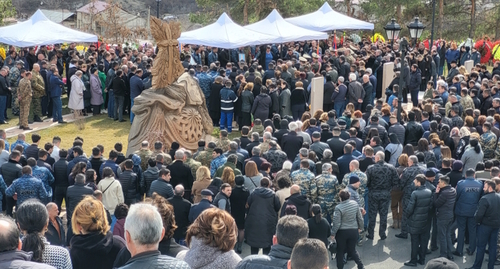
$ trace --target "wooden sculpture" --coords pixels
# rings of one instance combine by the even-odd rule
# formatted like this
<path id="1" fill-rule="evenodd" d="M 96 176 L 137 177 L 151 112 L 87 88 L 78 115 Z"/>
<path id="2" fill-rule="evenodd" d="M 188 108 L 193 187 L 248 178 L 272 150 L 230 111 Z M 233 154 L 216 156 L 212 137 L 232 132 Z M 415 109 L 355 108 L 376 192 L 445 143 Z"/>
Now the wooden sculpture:
<path id="1" fill-rule="evenodd" d="M 152 88 L 142 92 L 139 96 L 135 98 L 132 110 L 135 116 L 129 135 L 129 140 L 127 156 L 140 148 L 142 141 L 149 141 L 152 147 L 156 141 L 162 141 L 168 148 L 174 140 L 179 143 L 181 147 L 192 150 L 197 150 L 199 140 L 211 135 L 213 127 L 205 102 L 205 97 L 198 84 L 190 75 L 184 72 L 180 59 L 177 39 L 180 35 L 180 24 L 176 22 L 165 22 L 151 16 L 151 32 L 157 43 L 158 53 L 154 61 L 152 71 L 153 77 Z"/>

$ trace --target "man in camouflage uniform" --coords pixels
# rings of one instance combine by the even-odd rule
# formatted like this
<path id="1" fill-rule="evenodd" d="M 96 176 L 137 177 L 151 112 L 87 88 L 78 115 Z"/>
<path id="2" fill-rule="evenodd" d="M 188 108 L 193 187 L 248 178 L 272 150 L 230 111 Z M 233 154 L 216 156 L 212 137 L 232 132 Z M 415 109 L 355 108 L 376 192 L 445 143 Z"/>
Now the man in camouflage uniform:
<path id="1" fill-rule="evenodd" d="M 285 152 L 280 149 L 276 141 L 270 141 L 269 144 L 269 149 L 263 156 L 263 158 L 267 160 L 268 162 L 272 164 L 271 171 L 272 174 L 276 173 L 282 169 L 283 163 L 287 160 L 287 156 Z"/>
<path id="2" fill-rule="evenodd" d="M 221 148 L 223 152 L 227 152 L 230 148 L 230 142 L 231 142 L 228 137 L 228 133 L 227 130 L 221 130 L 220 133 L 220 138 L 216 143 L 216 147 Z"/>
<path id="3" fill-rule="evenodd" d="M 261 150 L 261 154 L 263 155 L 271 148 L 269 147 L 271 140 L 272 142 L 272 134 L 269 132 L 265 132 L 263 135 L 263 141 L 259 146 L 259 147 Z M 281 150 L 281 147 L 278 145 L 276 145 L 277 149 Z"/>
<path id="4" fill-rule="evenodd" d="M 460 93 L 462 98 L 460 99 L 460 103 L 462 106 L 464 111 L 462 116 L 465 117 L 465 110 L 470 108 L 474 110 L 475 108 L 474 102 L 473 101 L 471 97 L 469 96 L 468 91 L 467 89 L 462 89 Z"/>
<path id="5" fill-rule="evenodd" d="M 196 180 L 196 172 L 201 165 L 202 165 L 201 162 L 195 161 L 192 157 L 192 152 L 188 150 L 185 150 L 184 152 L 186 159 L 184 163 L 186 165 L 191 169 L 191 172 L 194 180 Z"/>
<path id="6" fill-rule="evenodd" d="M 377 152 L 375 156 L 375 164 L 369 166 L 366 172 L 368 181 L 367 184 L 369 191 L 368 197 L 369 201 L 369 221 L 367 238 L 373 239 L 374 235 L 374 231 L 377 213 L 380 215 L 379 235 L 382 241 L 386 238 L 387 219 L 388 211 L 390 206 L 391 200 L 390 192 L 393 186 L 397 185 L 399 178 L 396 170 L 394 166 L 385 162 L 385 154 L 382 152 Z"/>
<path id="7" fill-rule="evenodd" d="M 152 157 L 156 158 L 157 155 L 162 155 L 163 157 L 163 164 L 166 166 L 171 164 L 172 162 L 172 157 L 164 152 L 164 147 L 162 142 L 158 141 L 154 143 L 154 150 L 152 154 Z"/>
<path id="8" fill-rule="evenodd" d="M 491 159 L 495 157 L 495 151 L 497 144 L 497 138 L 495 134 L 491 131 L 491 123 L 487 122 L 486 121 L 483 125 L 482 130 L 483 128 L 483 133 L 480 138 L 479 142 L 483 151 L 484 155 L 484 159 Z"/>
<path id="9" fill-rule="evenodd" d="M 317 201 L 312 202 L 320 205 L 323 213 L 324 213 L 327 219 L 331 222 L 336 204 L 335 198 L 340 191 L 341 187 L 336 176 L 332 175 L 332 166 L 329 162 L 322 165 L 322 174 L 321 174 L 315 178 L 317 189 Z"/>
<path id="10" fill-rule="evenodd" d="M 411 197 L 411 193 L 414 191 L 414 186 L 413 181 L 418 174 L 425 174 L 422 170 L 418 165 L 418 159 L 415 155 L 411 155 L 408 160 L 408 166 L 401 175 L 400 184 L 401 188 L 403 191 L 402 206 L 404 211 L 407 206 Z M 406 239 L 408 235 L 408 227 L 407 218 L 405 214 L 403 214 L 400 226 L 401 226 L 401 233 L 396 235 L 396 237 Z"/>
<path id="11" fill-rule="evenodd" d="M 212 153 L 216 146 L 217 145 L 213 142 L 209 142 L 206 149 L 198 154 L 195 159 L 195 160 L 200 162 L 202 165 L 207 167 L 210 168 L 210 165 L 213 159 Z"/>
<path id="12" fill-rule="evenodd" d="M 136 154 L 141 158 L 141 165 L 142 171 L 145 171 L 147 169 L 149 157 L 150 159 L 153 153 L 150 149 L 149 151 L 149 142 L 147 141 L 143 141 L 141 144 L 141 149 L 140 149 L 133 153 Z"/>
<path id="13" fill-rule="evenodd" d="M 32 88 L 33 92 L 31 103 L 31 107 L 33 112 L 34 120 L 34 122 L 43 122 L 41 118 L 42 114 L 41 107 L 41 98 L 46 95 L 45 94 L 45 86 L 44 81 L 42 77 L 39 72 L 40 71 L 40 67 L 38 64 L 34 64 L 33 67 L 31 83 Z"/>
<path id="14" fill-rule="evenodd" d="M 19 102 L 20 116 L 20 129 L 29 130 L 28 123 L 28 119 L 32 97 L 32 93 L 31 82 L 32 76 L 31 72 L 25 72 L 24 77 L 20 80 L 19 85 L 17 89 L 17 97 Z"/>
<path id="15" fill-rule="evenodd" d="M 302 195 L 306 195 L 310 201 L 317 201 L 317 185 L 315 181 L 315 177 L 313 173 L 309 169 L 309 163 L 306 159 L 302 159 L 300 163 L 300 169 L 291 173 L 292 184 L 296 184 L 300 186 Z"/>
<path id="16" fill-rule="evenodd" d="M 8 80 L 9 80 L 11 88 L 12 88 L 12 99 L 11 106 L 12 112 L 15 116 L 19 115 L 19 107 L 17 99 L 17 89 L 19 85 L 19 82 L 21 78 L 21 74 L 20 69 L 24 66 L 24 62 L 20 61 L 17 61 L 15 65 L 10 69 L 9 74 Z"/>

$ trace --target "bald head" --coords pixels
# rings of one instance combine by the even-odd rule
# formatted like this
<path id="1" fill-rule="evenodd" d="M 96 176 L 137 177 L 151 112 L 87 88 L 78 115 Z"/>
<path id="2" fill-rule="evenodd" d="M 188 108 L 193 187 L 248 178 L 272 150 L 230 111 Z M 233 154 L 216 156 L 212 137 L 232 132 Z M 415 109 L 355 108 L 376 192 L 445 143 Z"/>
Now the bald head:
<path id="1" fill-rule="evenodd" d="M 184 192 L 184 188 L 183 185 L 179 184 L 175 186 L 175 190 L 174 194 L 177 196 L 183 196 Z"/>
<path id="2" fill-rule="evenodd" d="M 356 170 L 359 169 L 359 164 L 358 160 L 354 160 L 350 162 L 349 167 L 349 168 L 351 172 Z"/>
<path id="3" fill-rule="evenodd" d="M 290 194 L 293 194 L 300 193 L 301 189 L 300 191 L 300 186 L 296 185 L 292 185 L 290 190 Z"/>

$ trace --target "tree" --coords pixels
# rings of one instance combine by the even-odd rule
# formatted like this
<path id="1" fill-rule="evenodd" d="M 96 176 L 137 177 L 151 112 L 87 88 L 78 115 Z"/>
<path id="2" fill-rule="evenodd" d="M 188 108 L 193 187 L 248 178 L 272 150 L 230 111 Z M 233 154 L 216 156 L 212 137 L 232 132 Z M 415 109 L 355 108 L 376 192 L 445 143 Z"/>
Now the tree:
<path id="1" fill-rule="evenodd" d="M 5 18 L 12 17 L 16 15 L 16 10 L 12 3 L 12 0 L 0 0 L 0 25 L 4 25 L 3 21 Z"/>

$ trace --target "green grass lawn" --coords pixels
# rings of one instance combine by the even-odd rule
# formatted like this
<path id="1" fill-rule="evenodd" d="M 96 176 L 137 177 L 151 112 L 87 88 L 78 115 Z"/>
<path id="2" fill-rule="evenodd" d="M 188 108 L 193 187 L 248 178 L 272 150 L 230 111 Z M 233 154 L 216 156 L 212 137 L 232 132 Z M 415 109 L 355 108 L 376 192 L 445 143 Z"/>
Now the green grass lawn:
<path id="1" fill-rule="evenodd" d="M 52 139 L 55 135 L 61 137 L 61 148 L 67 149 L 71 148 L 75 137 L 80 135 L 84 140 L 83 149 L 87 154 L 91 154 L 92 148 L 99 144 L 103 145 L 105 149 L 105 158 L 116 142 L 121 142 L 123 145 L 123 152 L 126 153 L 128 142 L 128 136 L 131 124 L 127 121 L 123 122 L 114 121 L 108 118 L 106 113 L 102 115 L 95 116 L 85 119 L 85 129 L 79 131 L 75 123 L 70 123 L 49 128 L 36 132 L 42 136 L 40 144 L 40 148 L 47 142 L 52 142 Z M 7 140 L 11 143 L 13 142 L 18 138 L 14 137 Z M 26 139 L 28 143 L 31 141 L 29 133 Z"/>
<path id="2" fill-rule="evenodd" d="M 7 110 L 8 124 L 2 125 L 0 128 L 6 129 L 12 127 L 18 126 L 19 124 L 19 117 L 12 114 L 12 110 L 13 109 L 9 108 Z M 68 98 L 65 94 L 62 98 L 62 113 L 63 115 L 70 114 L 71 112 L 69 108 L 67 106 L 68 102 Z M 30 110 L 29 120 L 33 120 L 33 115 L 31 111 Z"/>

